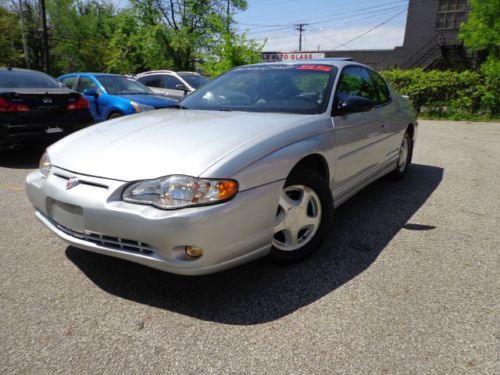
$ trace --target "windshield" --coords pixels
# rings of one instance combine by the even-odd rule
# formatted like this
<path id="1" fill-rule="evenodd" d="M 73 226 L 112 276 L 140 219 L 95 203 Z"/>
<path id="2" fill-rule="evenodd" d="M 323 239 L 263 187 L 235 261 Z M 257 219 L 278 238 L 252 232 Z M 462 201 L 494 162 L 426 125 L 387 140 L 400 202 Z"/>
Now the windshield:
<path id="1" fill-rule="evenodd" d="M 305 64 L 301 65 L 274 65 L 256 65 L 237 68 L 220 77 L 193 93 L 182 101 L 181 105 L 188 109 L 220 110 L 231 111 L 273 112 L 307 114 L 316 114 L 325 112 L 337 69 L 333 66 Z"/>
<path id="2" fill-rule="evenodd" d="M 204 76 L 196 74 L 190 74 L 180 73 L 179 76 L 183 78 L 192 88 L 197 89 L 207 83 L 209 80 Z"/>
<path id="3" fill-rule="evenodd" d="M 105 89 L 108 94 L 116 95 L 139 94 L 152 94 L 152 91 L 145 86 L 139 82 L 133 79 L 122 76 L 97 76 L 98 81 L 103 85 Z"/>
<path id="4" fill-rule="evenodd" d="M 60 84 L 53 78 L 45 74 L 40 72 L 26 71 L 10 71 L 0 71 L 0 87 L 3 88 L 61 88 Z"/>

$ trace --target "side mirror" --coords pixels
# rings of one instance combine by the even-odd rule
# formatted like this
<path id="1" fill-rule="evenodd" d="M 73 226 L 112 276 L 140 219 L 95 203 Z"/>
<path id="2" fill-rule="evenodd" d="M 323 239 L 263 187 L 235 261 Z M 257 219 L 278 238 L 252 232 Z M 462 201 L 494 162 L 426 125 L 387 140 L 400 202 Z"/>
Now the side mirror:
<path id="1" fill-rule="evenodd" d="M 85 90 L 84 88 L 83 94 L 87 96 L 91 96 L 96 97 L 98 96 L 98 93 L 96 89 L 92 88 L 86 88 Z"/>
<path id="2" fill-rule="evenodd" d="M 364 97 L 356 96 L 348 96 L 345 100 L 341 102 L 336 110 L 336 114 L 343 115 L 351 113 L 366 112 L 372 109 L 376 105 L 369 99 Z"/>
<path id="3" fill-rule="evenodd" d="M 190 91 L 184 84 L 180 83 L 175 86 L 177 90 L 181 90 L 184 91 L 184 95 L 186 95 Z"/>

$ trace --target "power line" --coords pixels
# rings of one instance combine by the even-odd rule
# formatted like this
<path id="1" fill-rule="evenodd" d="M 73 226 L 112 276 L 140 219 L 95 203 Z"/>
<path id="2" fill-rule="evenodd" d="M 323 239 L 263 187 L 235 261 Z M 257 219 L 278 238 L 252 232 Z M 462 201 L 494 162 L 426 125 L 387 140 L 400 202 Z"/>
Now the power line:
<path id="1" fill-rule="evenodd" d="M 407 7 L 406 9 L 396 14 L 383 22 L 379 24 L 367 31 L 350 40 L 339 45 L 331 50 L 335 50 L 352 42 L 359 39 L 364 36 L 373 31 L 386 24 L 400 15 L 404 13 L 409 9 Z"/>
<path id="2" fill-rule="evenodd" d="M 322 16 L 329 18 L 324 18 L 317 21 L 307 21 L 310 23 L 317 23 L 326 22 L 332 18 L 337 18 L 342 15 L 359 14 L 358 12 L 368 10 L 375 10 L 377 11 L 388 10 L 387 8 L 390 4 L 394 9 L 395 5 L 400 6 L 404 5 L 406 7 L 407 0 L 397 0 L 388 2 L 374 6 L 359 8 L 348 10 L 327 14 L 322 14 Z M 246 23 L 238 23 L 239 25 L 265 28 L 270 27 L 276 27 L 293 26 L 293 23 L 287 24 L 268 24 Z"/>
<path id="3" fill-rule="evenodd" d="M 311 25 L 315 25 L 323 23 L 330 22 L 341 19 L 355 19 L 359 18 L 363 16 L 373 16 L 380 13 L 385 13 L 389 11 L 402 9 L 400 5 L 395 7 L 374 9 L 368 12 L 361 12 L 363 13 L 356 12 L 355 14 L 347 15 L 338 15 L 337 17 L 333 17 L 319 21 L 308 22 Z M 275 31 L 279 31 L 294 27 L 297 24 L 293 24 L 287 25 L 270 29 L 263 28 L 262 30 L 257 30 L 253 29 L 247 33 L 249 34 L 256 34 L 267 33 Z M 406 7 L 403 9 L 407 9 Z"/>

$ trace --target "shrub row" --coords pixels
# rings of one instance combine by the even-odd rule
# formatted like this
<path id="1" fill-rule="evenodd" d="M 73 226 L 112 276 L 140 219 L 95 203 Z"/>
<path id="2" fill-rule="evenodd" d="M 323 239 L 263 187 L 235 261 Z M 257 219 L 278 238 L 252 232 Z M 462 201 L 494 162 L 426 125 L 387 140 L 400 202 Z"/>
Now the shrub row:
<path id="1" fill-rule="evenodd" d="M 491 119 L 500 117 L 500 87 L 499 83 L 500 67 L 496 65 L 480 72 L 468 71 L 459 72 L 447 71 L 425 71 L 421 69 L 401 70 L 390 70 L 381 73 L 399 94 L 409 96 L 417 112 L 423 117 L 436 118 L 445 118 L 454 120 L 473 119 Z"/>

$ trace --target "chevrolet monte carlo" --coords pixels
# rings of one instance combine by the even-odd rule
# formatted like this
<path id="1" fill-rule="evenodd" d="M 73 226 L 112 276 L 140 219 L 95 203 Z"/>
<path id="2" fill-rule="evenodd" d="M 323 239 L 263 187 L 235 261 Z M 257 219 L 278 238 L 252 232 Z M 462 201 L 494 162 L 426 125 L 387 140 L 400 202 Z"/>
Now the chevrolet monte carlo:
<path id="1" fill-rule="evenodd" d="M 40 168 L 27 177 L 26 190 L 38 219 L 57 235 L 75 247 L 120 258 L 176 274 L 195 275 L 216 272 L 267 255 L 280 261 L 293 261 L 303 258 L 318 248 L 330 230 L 333 210 L 368 184 L 387 174 L 397 179 L 404 176 L 410 164 L 417 131 L 417 122 L 408 100 L 395 93 L 379 74 L 368 67 L 351 61 L 323 59 L 304 62 L 272 63 L 243 66 L 228 72 L 187 97 L 175 108 L 148 112 L 104 122 L 67 136 L 47 149 L 40 162 Z"/>

